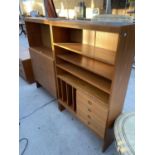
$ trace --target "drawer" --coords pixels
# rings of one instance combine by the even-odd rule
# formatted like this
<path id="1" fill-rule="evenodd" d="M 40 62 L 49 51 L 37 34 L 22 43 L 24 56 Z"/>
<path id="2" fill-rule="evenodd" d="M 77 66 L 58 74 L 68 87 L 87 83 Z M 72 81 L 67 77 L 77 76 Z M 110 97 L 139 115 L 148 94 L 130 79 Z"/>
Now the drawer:
<path id="1" fill-rule="evenodd" d="M 92 114 L 100 119 L 100 120 L 105 121 L 107 120 L 108 110 L 106 106 L 100 104 L 102 103 L 98 103 L 98 100 L 97 99 L 95 103 L 94 100 L 90 100 L 92 99 L 83 94 L 79 93 L 79 91 L 77 91 L 77 112 L 79 108 L 80 111 L 81 109 L 87 113 L 88 111 L 92 113 Z M 101 102 L 100 100 L 99 102 Z"/>
<path id="2" fill-rule="evenodd" d="M 96 132 L 100 137 L 104 138 L 105 129 L 105 125 L 101 125 L 96 122 L 93 118 L 88 117 L 81 112 L 79 112 L 77 116 L 78 116 L 79 119 L 83 122 L 90 128 Z"/>
<path id="3" fill-rule="evenodd" d="M 91 119 L 92 119 L 99 124 L 102 125 L 102 124 L 105 125 L 107 116 L 108 115 L 102 114 L 102 118 L 101 116 L 99 117 L 95 112 L 94 114 L 94 110 L 92 108 L 88 108 L 85 106 L 79 106 L 77 103 L 77 115 L 81 115 L 80 114 L 87 117 L 91 117 Z"/>
<path id="4" fill-rule="evenodd" d="M 93 114 L 90 110 L 89 112 L 90 109 L 89 108 L 86 112 L 85 109 L 80 108 L 80 109 L 77 110 L 77 115 L 79 115 L 83 117 L 85 118 L 83 119 L 86 119 L 90 121 L 91 120 L 95 125 L 96 123 L 96 127 L 97 126 L 105 127 L 106 121 L 100 118 L 95 115 L 94 116 L 94 112 Z"/>
<path id="5" fill-rule="evenodd" d="M 79 90 L 77 92 L 77 98 L 90 101 L 91 103 L 91 101 L 96 103 L 95 106 L 98 106 L 100 108 L 105 108 L 103 109 L 107 108 L 107 103 L 104 103 L 103 101 L 96 97 L 90 94 L 89 94 L 86 92 Z"/>

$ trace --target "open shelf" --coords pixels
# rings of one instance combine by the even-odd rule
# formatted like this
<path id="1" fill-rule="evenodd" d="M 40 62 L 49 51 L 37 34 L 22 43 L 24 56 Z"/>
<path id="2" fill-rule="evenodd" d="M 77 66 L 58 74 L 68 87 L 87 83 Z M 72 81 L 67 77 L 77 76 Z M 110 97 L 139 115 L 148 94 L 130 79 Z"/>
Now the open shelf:
<path id="1" fill-rule="evenodd" d="M 78 67 L 69 63 L 63 62 L 64 63 L 60 63 L 55 66 L 59 67 L 61 69 L 66 71 L 75 76 L 76 76 L 82 80 L 83 80 L 96 87 L 101 90 L 106 92 L 106 93 L 110 94 L 111 90 L 111 81 L 102 77 L 97 75 L 85 70 Z"/>
<path id="2" fill-rule="evenodd" d="M 73 86 L 74 88 L 79 89 L 80 89 L 93 96 L 94 96 L 99 99 L 105 103 L 105 107 L 107 107 L 109 100 L 109 95 L 98 89 L 85 82 L 82 80 L 81 80 L 70 74 L 65 74 L 61 75 L 58 75 L 58 79 L 59 78 L 69 84 Z"/>
<path id="3" fill-rule="evenodd" d="M 37 46 L 35 47 L 31 47 L 29 48 L 37 52 L 38 52 L 43 55 L 49 58 L 52 58 L 52 48 L 41 46 Z"/>
<path id="4" fill-rule="evenodd" d="M 113 64 L 111 65 L 115 64 L 115 56 L 116 52 L 114 51 L 109 50 L 102 48 L 97 47 L 85 44 L 77 43 L 54 43 L 55 46 L 63 48 L 67 50 L 69 50 L 76 53 L 92 58 L 96 59 L 97 60 L 102 61 L 106 63 Z"/>
<path id="5" fill-rule="evenodd" d="M 93 59 L 87 57 L 72 53 L 67 53 L 63 54 L 60 54 L 56 56 L 66 61 L 76 65 L 90 71 L 95 73 L 101 76 L 103 76 L 109 79 L 112 79 L 114 70 L 114 66 L 103 63 L 104 62 L 97 61 Z"/>

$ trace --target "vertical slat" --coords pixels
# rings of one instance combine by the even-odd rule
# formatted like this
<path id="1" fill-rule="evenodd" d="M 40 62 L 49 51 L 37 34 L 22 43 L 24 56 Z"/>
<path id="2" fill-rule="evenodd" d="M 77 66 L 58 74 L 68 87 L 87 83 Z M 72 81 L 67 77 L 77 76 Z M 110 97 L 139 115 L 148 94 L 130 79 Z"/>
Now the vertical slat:
<path id="1" fill-rule="evenodd" d="M 76 110 L 76 89 L 74 87 L 72 91 L 73 95 L 73 104 L 74 102 L 73 106 L 75 112 Z"/>
<path id="2" fill-rule="evenodd" d="M 71 106 L 73 105 L 72 100 L 72 87 L 68 84 L 67 83 L 67 87 L 68 95 L 67 93 L 68 97 L 67 95 L 68 99 L 68 105 Z"/>
<path id="3" fill-rule="evenodd" d="M 69 106 L 69 93 L 68 84 L 66 82 L 65 86 L 66 90 L 66 98 L 67 102 L 66 102 Z"/>
<path id="4" fill-rule="evenodd" d="M 58 81 L 58 98 L 62 99 L 61 84 L 60 80 L 61 81 L 58 77 L 57 83 Z"/>

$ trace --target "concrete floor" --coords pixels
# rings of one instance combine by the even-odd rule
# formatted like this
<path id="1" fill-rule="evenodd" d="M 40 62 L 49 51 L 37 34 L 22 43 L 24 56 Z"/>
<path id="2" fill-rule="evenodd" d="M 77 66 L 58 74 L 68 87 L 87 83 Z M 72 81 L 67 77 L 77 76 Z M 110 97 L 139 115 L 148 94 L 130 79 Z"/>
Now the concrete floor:
<path id="1" fill-rule="evenodd" d="M 102 140 L 93 133 L 93 132 L 67 111 L 59 112 L 55 99 L 51 96 L 42 88 L 36 88 L 36 84 L 31 84 L 31 85 L 26 82 L 21 78 L 19 78 L 19 86 L 20 90 L 19 94 L 20 122 L 20 138 L 26 137 L 29 141 L 28 146 L 24 154 L 25 155 L 115 155 L 117 154 L 115 150 L 114 144 L 111 145 L 106 152 L 102 153 L 101 151 L 102 145 Z M 125 101 L 124 112 L 135 111 L 135 105 L 135 73 L 133 68 L 131 74 L 128 89 Z M 21 35 L 20 42 L 23 46 L 28 47 L 27 41 L 25 37 Z M 25 141 L 20 143 L 20 153 L 24 149 Z"/>

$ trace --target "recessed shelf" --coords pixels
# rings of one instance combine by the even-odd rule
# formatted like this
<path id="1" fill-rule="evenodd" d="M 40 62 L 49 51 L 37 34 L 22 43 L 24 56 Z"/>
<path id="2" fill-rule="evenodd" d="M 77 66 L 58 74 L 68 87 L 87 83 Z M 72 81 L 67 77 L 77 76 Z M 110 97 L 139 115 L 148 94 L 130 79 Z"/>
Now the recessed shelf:
<path id="1" fill-rule="evenodd" d="M 116 52 L 114 51 L 109 50 L 102 48 L 97 47 L 85 44 L 77 43 L 54 43 L 54 45 L 65 49 L 88 57 L 93 58 L 100 61 L 114 65 L 115 63 L 115 56 Z"/>
<path id="2" fill-rule="evenodd" d="M 52 48 L 41 46 L 37 46 L 35 47 L 30 47 L 30 49 L 35 50 L 37 52 L 38 52 L 43 55 L 49 58 L 52 58 Z"/>
<path id="3" fill-rule="evenodd" d="M 60 54 L 56 56 L 66 61 L 76 65 L 90 71 L 95 73 L 101 76 L 103 76 L 109 79 L 112 79 L 114 70 L 114 66 L 103 63 L 104 62 L 97 61 L 93 59 L 87 57 L 72 53 L 68 53 L 64 54 Z"/>
<path id="4" fill-rule="evenodd" d="M 60 63 L 56 65 L 58 67 L 66 71 L 75 76 L 76 76 L 82 80 L 83 80 L 96 87 L 101 90 L 106 92 L 106 93 L 110 94 L 111 90 L 110 92 L 111 86 L 111 81 L 102 77 L 97 75 L 85 70 L 78 67 L 69 63 L 63 62 L 64 63 Z"/>
<path id="5" fill-rule="evenodd" d="M 62 75 L 58 75 L 58 79 L 59 78 L 67 83 L 71 85 L 77 89 L 79 89 L 93 96 L 94 96 L 103 102 L 105 106 L 105 108 L 109 108 L 107 107 L 108 105 L 109 99 L 109 95 L 98 89 L 85 82 L 82 80 L 81 80 L 70 74 L 64 74 Z"/>

